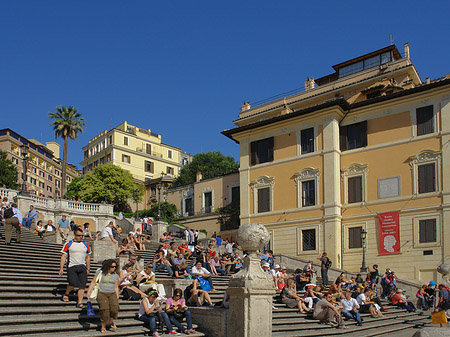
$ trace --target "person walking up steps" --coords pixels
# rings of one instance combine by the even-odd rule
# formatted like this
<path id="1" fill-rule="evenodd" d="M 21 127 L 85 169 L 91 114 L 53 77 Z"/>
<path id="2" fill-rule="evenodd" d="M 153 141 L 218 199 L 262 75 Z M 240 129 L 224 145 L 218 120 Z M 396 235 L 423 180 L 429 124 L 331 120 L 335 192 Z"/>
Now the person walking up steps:
<path id="1" fill-rule="evenodd" d="M 83 230 L 77 228 L 74 233 L 74 240 L 66 242 L 61 252 L 59 276 L 63 276 L 63 268 L 68 257 L 67 272 L 67 278 L 68 284 L 66 291 L 61 300 L 64 302 L 68 302 L 70 293 L 74 288 L 78 288 L 78 296 L 77 307 L 82 309 L 86 308 L 82 303 L 90 267 L 91 257 L 90 259 L 91 250 L 88 244 L 82 240 L 84 235 Z"/>

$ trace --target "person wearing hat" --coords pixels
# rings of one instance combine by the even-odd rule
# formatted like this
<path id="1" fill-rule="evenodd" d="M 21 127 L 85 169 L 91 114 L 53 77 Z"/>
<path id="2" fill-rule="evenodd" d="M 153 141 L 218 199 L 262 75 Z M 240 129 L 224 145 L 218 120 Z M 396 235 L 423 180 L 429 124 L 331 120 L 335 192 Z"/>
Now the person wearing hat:
<path id="1" fill-rule="evenodd" d="M 266 262 L 265 262 L 262 264 L 262 268 L 264 272 L 270 275 L 271 275 L 270 268 L 270 264 Z"/>
<path id="2" fill-rule="evenodd" d="M 396 293 L 392 296 L 392 305 L 405 309 L 409 312 L 414 312 L 417 310 L 416 309 L 413 303 L 408 301 L 402 296 L 404 293 L 404 289 L 397 289 Z"/>
<path id="3" fill-rule="evenodd" d="M 273 278 L 273 282 L 274 288 L 277 288 L 278 281 L 280 277 L 280 266 L 277 264 L 275 264 L 274 267 L 274 269 L 271 269 L 270 272 Z"/>

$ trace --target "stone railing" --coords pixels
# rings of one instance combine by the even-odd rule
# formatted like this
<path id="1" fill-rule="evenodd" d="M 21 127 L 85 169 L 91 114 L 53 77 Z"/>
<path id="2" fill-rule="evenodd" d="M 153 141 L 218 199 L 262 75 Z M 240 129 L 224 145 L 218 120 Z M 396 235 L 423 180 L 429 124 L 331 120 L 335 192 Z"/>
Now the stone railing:
<path id="1" fill-rule="evenodd" d="M 10 202 L 13 201 L 14 197 L 18 195 L 19 192 L 15 190 L 3 188 L 0 188 L 0 196 L 2 200 L 5 197 L 7 197 Z"/>

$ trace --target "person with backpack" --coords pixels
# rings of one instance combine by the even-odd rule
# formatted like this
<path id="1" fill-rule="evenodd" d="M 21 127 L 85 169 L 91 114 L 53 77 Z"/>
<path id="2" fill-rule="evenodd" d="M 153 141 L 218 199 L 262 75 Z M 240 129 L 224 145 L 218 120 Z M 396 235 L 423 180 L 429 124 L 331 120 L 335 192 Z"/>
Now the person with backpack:
<path id="1" fill-rule="evenodd" d="M 17 203 L 12 203 L 10 208 L 6 208 L 4 211 L 5 225 L 5 244 L 10 246 L 11 242 L 12 232 L 13 226 L 16 231 L 16 242 L 19 243 L 21 242 L 21 230 L 20 225 L 22 222 L 22 215 L 21 211 L 17 207 Z"/>
<path id="2" fill-rule="evenodd" d="M 82 240 L 84 234 L 82 229 L 79 228 L 74 231 L 74 241 L 71 240 L 65 243 L 61 252 L 59 276 L 63 276 L 63 268 L 67 261 L 67 277 L 68 285 L 64 294 L 61 299 L 64 302 L 69 302 L 69 294 L 74 288 L 78 288 L 78 296 L 77 307 L 84 310 L 86 307 L 82 303 L 87 281 L 87 277 L 89 273 L 91 258 L 90 259 L 91 250 L 88 244 Z"/>
<path id="3" fill-rule="evenodd" d="M 331 266 L 332 264 L 331 260 L 327 257 L 327 253 L 325 252 L 323 252 L 321 256 L 318 258 L 321 262 L 321 270 L 322 284 L 324 285 L 328 285 L 328 270 Z"/>

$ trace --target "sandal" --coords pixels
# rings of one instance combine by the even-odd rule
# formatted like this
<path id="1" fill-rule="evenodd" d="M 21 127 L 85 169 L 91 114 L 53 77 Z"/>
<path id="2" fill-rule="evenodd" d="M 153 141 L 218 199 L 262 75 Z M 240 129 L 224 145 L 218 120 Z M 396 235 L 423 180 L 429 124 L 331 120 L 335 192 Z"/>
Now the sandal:
<path id="1" fill-rule="evenodd" d="M 65 294 L 61 297 L 61 301 L 65 302 L 69 302 L 69 296 Z"/>
<path id="2" fill-rule="evenodd" d="M 82 309 L 86 309 L 87 307 L 88 306 L 81 304 L 83 303 L 78 303 L 76 307 Z"/>

